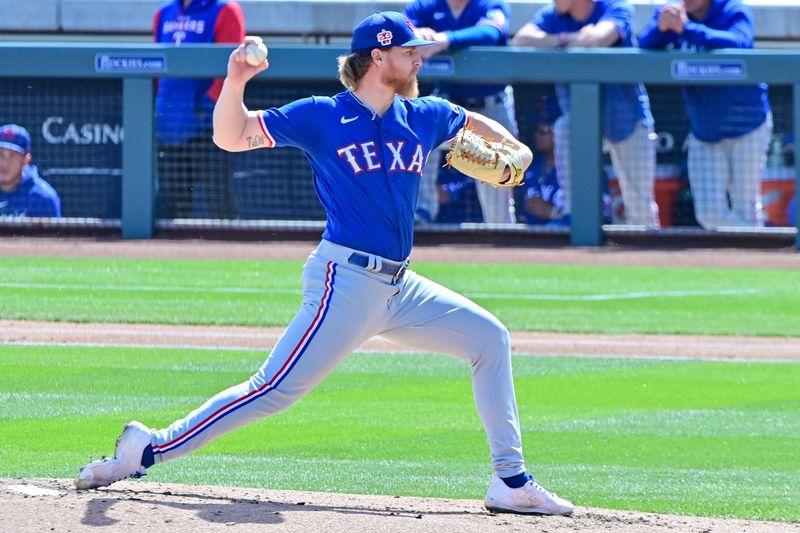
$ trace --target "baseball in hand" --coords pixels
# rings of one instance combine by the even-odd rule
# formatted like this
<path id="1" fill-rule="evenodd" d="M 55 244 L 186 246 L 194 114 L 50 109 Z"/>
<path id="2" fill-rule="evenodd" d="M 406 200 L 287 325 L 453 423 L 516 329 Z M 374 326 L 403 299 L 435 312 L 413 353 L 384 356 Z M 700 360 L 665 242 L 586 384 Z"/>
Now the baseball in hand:
<path id="1" fill-rule="evenodd" d="M 248 44 L 245 49 L 246 55 L 246 62 L 250 65 L 256 67 L 261 65 L 267 58 L 268 54 L 268 50 L 265 44 L 263 42 L 258 44 L 252 43 Z"/>

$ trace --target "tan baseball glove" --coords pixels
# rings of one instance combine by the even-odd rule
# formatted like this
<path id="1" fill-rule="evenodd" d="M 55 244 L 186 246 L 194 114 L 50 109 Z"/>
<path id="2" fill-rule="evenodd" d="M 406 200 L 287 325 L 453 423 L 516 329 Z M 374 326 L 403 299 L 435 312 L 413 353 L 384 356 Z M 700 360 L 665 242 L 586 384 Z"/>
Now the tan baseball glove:
<path id="1" fill-rule="evenodd" d="M 504 141 L 498 142 L 489 141 L 474 131 L 465 127 L 461 129 L 451 143 L 451 147 L 446 156 L 445 167 L 453 167 L 467 175 L 496 187 L 512 187 L 521 184 L 523 180 L 523 166 L 521 157 L 518 150 Z M 505 176 L 507 167 L 510 171 L 510 175 Z"/>

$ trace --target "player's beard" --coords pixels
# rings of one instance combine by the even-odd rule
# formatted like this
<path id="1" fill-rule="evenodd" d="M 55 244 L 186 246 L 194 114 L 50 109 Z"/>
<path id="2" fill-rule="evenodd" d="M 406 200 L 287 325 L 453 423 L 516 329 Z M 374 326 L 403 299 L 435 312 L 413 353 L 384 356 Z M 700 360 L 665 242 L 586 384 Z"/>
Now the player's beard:
<path id="1" fill-rule="evenodd" d="M 406 98 L 413 99 L 419 97 L 419 91 L 417 75 L 417 69 L 414 69 L 409 75 L 405 76 L 399 75 L 393 64 L 390 64 L 390 70 L 384 73 L 381 80 L 385 85 L 393 89 L 397 94 Z"/>

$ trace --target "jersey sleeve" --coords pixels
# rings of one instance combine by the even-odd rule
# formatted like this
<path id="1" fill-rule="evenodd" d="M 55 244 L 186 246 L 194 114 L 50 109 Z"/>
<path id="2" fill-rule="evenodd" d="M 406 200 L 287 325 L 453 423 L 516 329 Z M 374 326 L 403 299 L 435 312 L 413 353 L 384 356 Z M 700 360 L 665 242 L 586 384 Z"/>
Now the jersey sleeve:
<path id="1" fill-rule="evenodd" d="M 493 25 L 476 24 L 478 25 L 458 30 L 447 31 L 446 34 L 450 44 L 449 48 L 453 50 L 470 46 L 486 46 L 501 45 L 505 44 L 507 34 L 503 32 Z"/>
<path id="2" fill-rule="evenodd" d="M 437 116 L 434 147 L 454 137 L 458 131 L 468 124 L 468 116 L 464 108 L 438 97 L 431 96 L 426 98 L 432 111 Z"/>
<path id="3" fill-rule="evenodd" d="M 557 34 L 560 30 L 557 26 L 557 16 L 552 3 L 543 7 L 533 15 L 529 22 L 537 27 L 544 32 L 550 34 Z"/>
<path id="4" fill-rule="evenodd" d="M 754 27 L 752 19 L 747 10 L 743 9 L 736 12 L 727 20 L 726 29 L 711 29 L 703 24 L 690 21 L 685 26 L 683 37 L 688 43 L 707 50 L 725 48 L 752 48 L 754 40 Z"/>
<path id="5" fill-rule="evenodd" d="M 44 202 L 44 216 L 47 216 L 57 218 L 61 218 L 61 206 L 60 197 L 54 194 L 52 197 L 47 198 Z"/>
<path id="6" fill-rule="evenodd" d="M 504 1 L 486 2 L 485 8 L 477 25 L 487 25 L 498 29 L 502 34 L 508 36 L 510 29 L 510 10 L 508 4 Z"/>
<path id="7" fill-rule="evenodd" d="M 245 36 L 245 29 L 244 18 L 242 10 L 238 3 L 234 2 L 229 2 L 220 9 L 214 28 L 214 43 L 234 44 L 239 45 L 243 40 Z"/>
<path id="8" fill-rule="evenodd" d="M 152 29 L 153 39 L 155 43 L 160 42 L 160 30 L 161 8 L 154 13 L 152 25 Z"/>
<path id="9" fill-rule="evenodd" d="M 28 216 L 41 217 L 48 217 L 61 218 L 61 203 L 59 195 L 56 191 L 50 184 L 39 178 L 38 182 L 32 190 L 28 200 Z"/>
<path id="10" fill-rule="evenodd" d="M 651 17 L 641 30 L 638 36 L 638 46 L 643 49 L 662 49 L 666 47 L 670 44 L 674 44 L 675 38 L 674 32 L 661 32 L 658 27 L 659 25 L 658 21 L 662 8 L 657 8 Z"/>
<path id="11" fill-rule="evenodd" d="M 611 21 L 616 27 L 621 41 L 625 41 L 632 35 L 632 27 L 634 15 L 632 6 L 626 1 L 616 1 L 608 4 L 606 9 L 600 17 L 599 21 Z"/>
<path id="12" fill-rule="evenodd" d="M 232 44 L 239 45 L 244 40 L 245 34 L 245 29 L 243 13 L 238 3 L 234 2 L 229 2 L 221 8 L 214 27 L 214 42 L 222 44 Z M 222 88 L 223 78 L 215 78 L 206 93 L 213 102 L 217 101 Z"/>
<path id="13" fill-rule="evenodd" d="M 450 30 L 446 32 L 450 44 L 449 48 L 454 50 L 471 46 L 484 46 L 505 45 L 508 39 L 510 27 L 510 12 L 507 4 L 503 1 L 486 2 L 482 7 L 478 20 L 474 26 L 455 30 Z"/>
<path id="14" fill-rule="evenodd" d="M 404 14 L 415 27 L 430 27 L 432 24 L 431 19 L 434 7 L 424 0 L 417 0 L 410 3 L 405 7 Z"/>
<path id="15" fill-rule="evenodd" d="M 321 130 L 320 126 L 315 119 L 318 115 L 316 97 L 309 97 L 292 102 L 281 107 L 264 110 L 257 113 L 260 126 L 267 140 L 266 148 L 283 147 L 296 147 L 309 152 L 308 148 L 316 144 L 317 135 Z"/>

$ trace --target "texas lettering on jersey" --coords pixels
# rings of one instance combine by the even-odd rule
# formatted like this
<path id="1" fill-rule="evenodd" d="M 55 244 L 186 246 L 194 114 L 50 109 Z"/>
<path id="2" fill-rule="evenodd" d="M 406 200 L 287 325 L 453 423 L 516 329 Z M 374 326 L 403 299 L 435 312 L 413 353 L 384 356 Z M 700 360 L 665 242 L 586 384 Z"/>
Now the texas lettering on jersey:
<path id="1" fill-rule="evenodd" d="M 356 175 L 365 171 L 369 172 L 382 169 L 382 158 L 378 151 L 378 145 L 373 141 L 359 143 L 352 143 L 336 151 L 339 157 L 347 162 Z M 406 149 L 406 157 L 403 154 L 406 141 L 388 141 L 384 142 L 392 158 L 387 172 L 403 171 L 421 174 L 423 170 L 426 158 L 424 154 L 422 145 L 418 142 L 409 159 L 408 155 L 410 151 Z"/>

